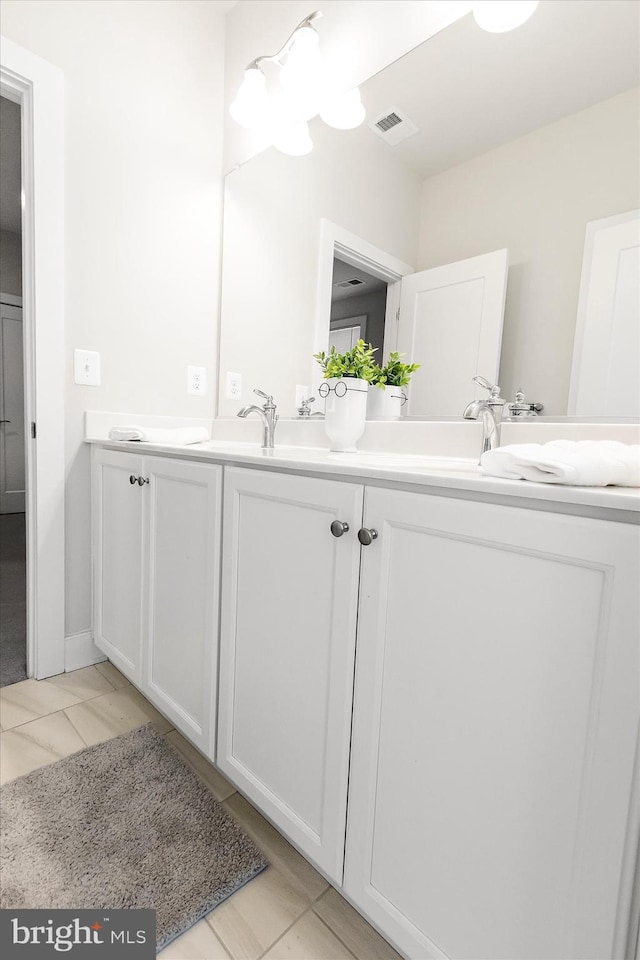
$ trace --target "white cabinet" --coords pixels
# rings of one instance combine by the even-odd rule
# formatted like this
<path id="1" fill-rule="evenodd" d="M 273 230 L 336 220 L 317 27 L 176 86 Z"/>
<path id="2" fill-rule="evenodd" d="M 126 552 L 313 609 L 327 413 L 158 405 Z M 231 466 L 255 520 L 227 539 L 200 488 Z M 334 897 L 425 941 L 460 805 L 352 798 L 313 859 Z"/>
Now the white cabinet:
<path id="1" fill-rule="evenodd" d="M 143 460 L 141 456 L 94 448 L 92 469 L 93 549 L 93 637 L 96 644 L 123 673 L 138 686 L 141 682 L 142 610 L 143 495 L 140 486 L 129 483 L 131 477 L 143 476 Z"/>
<path id="2" fill-rule="evenodd" d="M 634 860 L 625 860 L 625 843 L 637 844 L 637 813 L 630 804 L 639 714 L 638 603 L 638 529 L 623 524 L 368 487 L 365 504 L 365 525 L 377 529 L 379 538 L 363 550 L 345 876 L 346 894 L 411 958 L 451 957 L 457 960 L 547 958 L 609 958 L 623 953 Z"/>
<path id="3" fill-rule="evenodd" d="M 226 467 L 225 478 L 217 761 L 222 772 L 411 960 L 613 960 L 625 956 L 640 827 L 638 730 L 640 717 L 639 529 L 628 524 L 258 469 Z M 221 474 L 219 466 L 97 449 L 94 454 L 95 642 L 203 752 L 214 757 Z M 358 530 L 377 530 L 369 545 L 359 546 Z"/>
<path id="4" fill-rule="evenodd" d="M 342 882 L 360 549 L 356 536 L 362 516 L 362 486 L 334 481 L 227 467 L 225 478 L 223 577 L 220 666 L 219 732 L 217 762 L 222 771 L 336 883 Z M 346 523 L 350 529 L 338 538 L 331 533 L 332 522 Z"/>
<path id="5" fill-rule="evenodd" d="M 214 465 L 98 449 L 94 453 L 93 475 L 94 531 L 94 638 L 97 645 L 196 746 L 213 758 L 215 729 L 216 653 L 219 577 L 221 490 L 222 468 Z"/>

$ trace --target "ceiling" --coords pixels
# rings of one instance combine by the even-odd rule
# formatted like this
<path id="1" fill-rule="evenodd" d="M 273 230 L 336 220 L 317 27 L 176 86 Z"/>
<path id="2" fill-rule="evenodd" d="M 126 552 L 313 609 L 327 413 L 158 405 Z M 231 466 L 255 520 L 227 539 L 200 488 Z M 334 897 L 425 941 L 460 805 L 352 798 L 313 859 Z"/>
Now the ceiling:
<path id="1" fill-rule="evenodd" d="M 367 81 L 361 89 L 368 122 L 397 108 L 419 127 L 419 132 L 391 148 L 423 177 L 431 176 L 605 99 L 640 84 L 640 4 L 635 0 L 542 0 L 532 18 L 520 28 L 504 34 L 490 34 L 478 27 L 470 14 L 451 25 Z"/>
<path id="2" fill-rule="evenodd" d="M 386 288 L 386 282 L 340 260 L 335 257 L 333 269 L 332 294 L 332 303 L 357 296 L 363 296 Z M 363 281 L 359 284 L 351 287 L 342 288 L 338 284 L 353 279 Z"/>
<path id="3" fill-rule="evenodd" d="M 20 152 L 20 118 L 21 110 L 19 105 L 3 97 L 0 102 L 0 229 L 21 233 L 21 175 Z"/>

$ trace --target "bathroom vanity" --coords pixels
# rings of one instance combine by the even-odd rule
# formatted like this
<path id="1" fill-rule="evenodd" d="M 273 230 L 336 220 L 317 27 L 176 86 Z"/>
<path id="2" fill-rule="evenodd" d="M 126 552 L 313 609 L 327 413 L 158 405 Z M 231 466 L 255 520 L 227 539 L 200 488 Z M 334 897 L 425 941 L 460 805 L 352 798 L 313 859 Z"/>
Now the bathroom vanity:
<path id="1" fill-rule="evenodd" d="M 279 447 L 267 453 L 250 444 L 213 442 L 179 449 L 99 442 L 92 449 L 93 507 L 94 641 L 107 656 L 407 958 L 608 958 L 625 956 L 639 828 L 637 738 L 640 713 L 638 626 L 638 491 L 559 487 L 484 477 L 472 460 L 380 455 L 333 455 L 324 450 Z"/>

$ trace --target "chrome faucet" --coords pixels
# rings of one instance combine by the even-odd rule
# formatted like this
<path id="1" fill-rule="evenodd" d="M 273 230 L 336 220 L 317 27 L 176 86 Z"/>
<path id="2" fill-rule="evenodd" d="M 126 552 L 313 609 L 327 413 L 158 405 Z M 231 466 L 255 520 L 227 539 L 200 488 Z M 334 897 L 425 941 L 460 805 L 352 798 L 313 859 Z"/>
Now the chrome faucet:
<path id="1" fill-rule="evenodd" d="M 252 413 L 256 413 L 261 419 L 263 423 L 263 436 L 262 449 L 272 449 L 274 446 L 274 439 L 275 429 L 278 418 L 276 411 L 276 406 L 273 401 L 273 396 L 267 394 L 255 388 L 254 393 L 265 399 L 265 403 L 263 407 L 256 405 L 249 405 L 242 408 L 237 414 L 238 417 L 245 418 Z"/>
<path id="2" fill-rule="evenodd" d="M 322 417 L 325 415 L 320 411 L 311 412 L 310 408 L 310 404 L 315 402 L 316 397 L 311 397 L 309 398 L 303 398 L 300 405 L 297 409 L 298 418 L 303 418 L 307 419 L 313 417 Z"/>
<path id="3" fill-rule="evenodd" d="M 500 387 L 496 385 L 491 385 L 484 377 L 476 376 L 472 380 L 489 391 L 489 397 L 470 402 L 466 407 L 463 413 L 463 419 L 477 420 L 482 417 L 483 431 L 481 455 L 488 450 L 492 450 L 500 445 L 500 427 L 503 410 L 506 401 L 500 397 Z"/>

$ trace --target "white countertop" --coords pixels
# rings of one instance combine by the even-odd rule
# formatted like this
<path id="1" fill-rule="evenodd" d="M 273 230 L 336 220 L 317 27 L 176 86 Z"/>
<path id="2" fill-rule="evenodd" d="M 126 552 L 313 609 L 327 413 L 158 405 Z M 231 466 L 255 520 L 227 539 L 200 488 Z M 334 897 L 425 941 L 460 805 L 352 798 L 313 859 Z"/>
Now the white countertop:
<path id="1" fill-rule="evenodd" d="M 584 487 L 497 478 L 483 474 L 476 460 L 458 457 L 423 456 L 414 454 L 362 452 L 354 453 L 333 453 L 324 448 L 276 444 L 274 450 L 263 450 L 258 444 L 228 440 L 213 440 L 197 444 L 179 445 L 110 441 L 101 436 L 87 435 L 86 440 L 110 448 L 138 454 L 161 454 L 196 460 L 204 460 L 242 466 L 309 473 L 354 481 L 408 485 L 413 489 L 422 487 L 434 494 L 497 501 L 558 512 L 580 514 L 629 522 L 640 522 L 640 489 L 620 487 Z"/>

